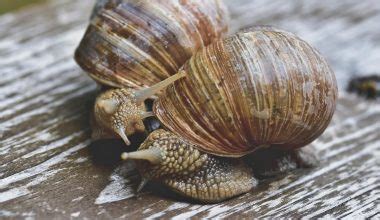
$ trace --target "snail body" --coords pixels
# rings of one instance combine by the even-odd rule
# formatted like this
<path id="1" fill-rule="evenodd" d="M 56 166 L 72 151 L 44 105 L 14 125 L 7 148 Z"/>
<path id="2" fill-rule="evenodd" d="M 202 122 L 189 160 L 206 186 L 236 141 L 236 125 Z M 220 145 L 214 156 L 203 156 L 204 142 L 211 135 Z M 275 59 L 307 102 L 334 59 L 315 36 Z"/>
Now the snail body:
<path id="1" fill-rule="evenodd" d="M 242 158 L 233 158 L 216 156 L 202 151 L 198 145 L 191 144 L 183 138 L 169 131 L 158 129 L 151 133 L 137 151 L 129 153 L 122 153 L 122 159 L 127 160 L 136 160 L 137 168 L 141 175 L 142 179 L 137 191 L 141 190 L 147 182 L 152 181 L 165 187 L 186 198 L 204 203 L 213 203 L 220 202 L 225 200 L 250 191 L 256 187 L 261 180 L 276 176 L 298 168 L 308 168 L 316 166 L 319 162 L 313 153 L 313 149 L 309 147 L 305 147 L 301 149 L 285 150 L 286 151 L 273 148 L 261 149 Z"/>

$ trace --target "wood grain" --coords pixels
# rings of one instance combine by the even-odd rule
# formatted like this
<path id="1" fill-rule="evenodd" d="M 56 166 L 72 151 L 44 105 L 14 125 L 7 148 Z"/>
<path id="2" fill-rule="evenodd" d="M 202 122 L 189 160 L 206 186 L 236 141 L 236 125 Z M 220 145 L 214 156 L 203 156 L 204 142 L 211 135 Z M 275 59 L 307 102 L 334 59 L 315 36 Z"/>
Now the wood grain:
<path id="1" fill-rule="evenodd" d="M 283 217 L 304 218 L 328 217 L 349 219 L 358 217 L 379 219 L 380 205 L 380 102 L 368 102 L 342 92 L 347 80 L 352 75 L 368 74 L 380 70 L 380 29 L 376 28 L 380 21 L 380 6 L 376 0 L 355 1 L 351 0 L 332 2 L 327 0 L 289 1 L 285 4 L 281 1 L 249 0 L 227 1 L 231 11 L 233 31 L 256 24 L 272 24 L 296 33 L 319 49 L 328 59 L 336 73 L 341 90 L 336 113 L 331 124 L 322 136 L 313 143 L 321 158 L 321 164 L 316 168 L 309 170 L 299 170 L 263 183 L 254 191 L 223 203 L 208 205 L 192 204 L 169 196 L 164 192 L 158 192 L 150 185 L 136 198 L 134 191 L 139 178 L 132 163 L 121 164 L 116 158 L 123 149 L 119 142 L 99 143 L 90 147 L 88 116 L 96 91 L 96 84 L 83 73 L 73 60 L 73 53 L 85 29 L 93 0 L 75 1 L 54 1 L 0 17 L 0 208 L 0 218 L 10 218 L 21 219 L 30 217 L 42 219 L 93 218 L 107 219 L 120 218 L 172 218 L 176 219 L 209 217 L 228 218 Z"/>

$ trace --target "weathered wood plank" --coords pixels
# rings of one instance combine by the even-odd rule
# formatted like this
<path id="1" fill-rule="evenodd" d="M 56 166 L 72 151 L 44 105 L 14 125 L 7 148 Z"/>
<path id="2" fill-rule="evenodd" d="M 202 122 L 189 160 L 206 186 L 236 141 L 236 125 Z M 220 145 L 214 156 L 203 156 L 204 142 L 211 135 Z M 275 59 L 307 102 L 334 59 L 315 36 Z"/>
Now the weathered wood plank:
<path id="1" fill-rule="evenodd" d="M 49 218 L 110 218 L 142 217 L 152 218 L 223 217 L 337 217 L 341 218 L 366 217 L 379 218 L 380 182 L 380 102 L 368 102 L 341 92 L 337 111 L 330 126 L 322 136 L 312 144 L 317 149 L 321 159 L 320 167 L 309 170 L 299 170 L 263 183 L 257 190 L 220 204 L 204 205 L 192 204 L 154 192 L 154 186 L 149 186 L 136 198 L 133 191 L 139 179 L 132 163 L 121 164 L 114 160 L 106 164 L 97 155 L 109 158 L 117 157 L 121 148 L 110 144 L 104 148 L 89 148 L 89 134 L 88 113 L 96 93 L 96 85 L 77 67 L 72 58 L 74 49 L 84 31 L 93 0 L 75 1 L 63 0 L 49 2 L 43 5 L 0 17 L 0 99 L 0 217 L 24 218 L 28 217 Z M 327 0 L 289 1 L 240 0 L 227 2 L 231 11 L 233 31 L 256 24 L 271 24 L 295 32 L 318 48 L 329 60 L 337 74 L 338 81 L 341 89 L 345 87 L 347 79 L 354 74 L 367 74 L 378 71 L 380 63 L 376 62 L 380 57 L 380 29 L 376 28 L 380 21 L 380 6 L 376 0 L 367 0 L 359 2 L 352 0 L 333 2 Z"/>

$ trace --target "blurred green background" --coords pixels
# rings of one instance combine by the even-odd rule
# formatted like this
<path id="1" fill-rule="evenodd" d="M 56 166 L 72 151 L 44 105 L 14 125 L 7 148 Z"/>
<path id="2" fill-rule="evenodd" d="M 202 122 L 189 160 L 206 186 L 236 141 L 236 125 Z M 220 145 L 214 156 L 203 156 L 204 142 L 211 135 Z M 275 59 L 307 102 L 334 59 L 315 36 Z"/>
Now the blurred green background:
<path id="1" fill-rule="evenodd" d="M 45 1 L 47 0 L 0 0 L 0 14 L 3 14 L 7 12 L 19 9 L 25 6 L 31 5 Z"/>

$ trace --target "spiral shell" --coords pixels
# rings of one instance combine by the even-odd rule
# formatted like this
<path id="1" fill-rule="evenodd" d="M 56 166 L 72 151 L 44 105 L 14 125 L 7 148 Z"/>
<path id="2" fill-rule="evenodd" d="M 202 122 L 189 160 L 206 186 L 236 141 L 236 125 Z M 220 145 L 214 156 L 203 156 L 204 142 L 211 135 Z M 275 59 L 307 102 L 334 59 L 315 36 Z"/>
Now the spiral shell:
<path id="1" fill-rule="evenodd" d="M 181 70 L 186 72 L 187 76 L 168 87 L 155 103 L 154 110 L 160 121 L 169 129 L 205 151 L 217 155 L 229 157 L 239 157 L 264 146 L 269 146 L 287 149 L 302 147 L 311 142 L 323 132 L 329 123 L 335 110 L 337 94 L 337 88 L 335 76 L 323 57 L 311 46 L 293 34 L 284 31 L 266 27 L 261 27 L 242 32 L 223 40 L 218 41 L 199 51 L 185 64 Z"/>
<path id="2" fill-rule="evenodd" d="M 100 83 L 113 87 L 121 87 L 138 88 L 150 86 L 176 73 L 181 66 L 200 48 L 221 37 L 227 30 L 228 15 L 226 9 L 220 0 L 99 0 L 94 10 L 90 24 L 75 54 L 76 62 L 94 79 Z"/>

